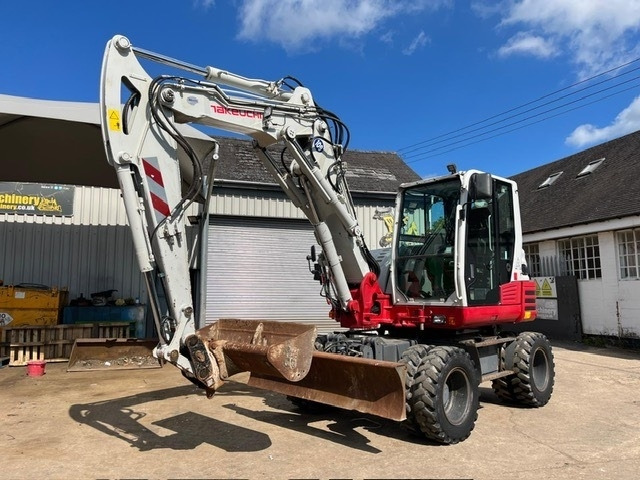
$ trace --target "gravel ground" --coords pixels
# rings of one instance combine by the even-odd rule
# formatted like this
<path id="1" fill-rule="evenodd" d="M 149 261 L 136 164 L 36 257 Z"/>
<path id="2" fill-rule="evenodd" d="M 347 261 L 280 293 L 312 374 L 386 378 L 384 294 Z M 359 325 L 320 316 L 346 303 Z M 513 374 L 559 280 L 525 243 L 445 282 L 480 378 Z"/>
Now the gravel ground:
<path id="1" fill-rule="evenodd" d="M 27 377 L 25 367 L 0 368 L 0 443 L 2 479 L 164 478 L 246 478 L 250 479 L 375 478 L 577 479 L 636 479 L 640 465 L 640 353 L 612 348 L 596 348 L 573 344 L 555 345 L 556 385 L 550 404 L 540 409 L 515 408 L 501 404 L 486 383 L 481 386 L 481 406 L 476 427 L 469 439 L 454 446 L 440 446 L 411 436 L 397 423 L 362 414 L 338 410 L 322 415 L 301 414 L 281 395 L 246 386 L 246 373 L 227 383 L 212 399 L 208 399 L 173 368 L 66 373 L 66 364 L 47 364 L 44 377 Z"/>

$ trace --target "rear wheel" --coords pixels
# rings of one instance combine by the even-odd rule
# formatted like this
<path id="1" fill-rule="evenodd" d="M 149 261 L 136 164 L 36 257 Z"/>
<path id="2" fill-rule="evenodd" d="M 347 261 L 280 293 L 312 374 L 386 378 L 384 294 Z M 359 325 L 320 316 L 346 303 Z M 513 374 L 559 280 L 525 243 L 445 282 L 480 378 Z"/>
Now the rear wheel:
<path id="1" fill-rule="evenodd" d="M 466 439 L 474 428 L 479 404 L 478 374 L 468 353 L 460 347 L 433 347 L 420 366 L 411 389 L 409 403 L 416 423 L 421 432 L 428 438 L 444 444 L 453 444 Z"/>
<path id="2" fill-rule="evenodd" d="M 513 343 L 502 348 L 501 357 L 503 368 L 513 370 L 514 374 L 493 381 L 493 388 L 498 397 L 506 401 L 533 407 L 540 407 L 549 402 L 553 390 L 554 382 L 554 363 L 552 349 L 549 341 L 543 334 L 534 332 L 522 332 Z"/>

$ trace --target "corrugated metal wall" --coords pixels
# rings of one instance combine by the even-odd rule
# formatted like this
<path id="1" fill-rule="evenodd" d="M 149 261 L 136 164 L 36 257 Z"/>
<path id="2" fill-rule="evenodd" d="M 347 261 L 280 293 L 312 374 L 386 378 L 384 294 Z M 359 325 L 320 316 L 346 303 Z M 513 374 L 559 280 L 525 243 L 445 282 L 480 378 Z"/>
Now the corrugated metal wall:
<path id="1" fill-rule="evenodd" d="M 130 232 L 118 190 L 87 187 L 76 187 L 73 217 L 40 216 L 17 214 L 0 214 L 0 278 L 5 284 L 36 283 L 70 289 L 70 300 L 82 294 L 87 298 L 91 293 L 111 289 L 118 289 L 118 296 L 145 299 L 146 295 L 142 278 L 137 268 Z"/>
<path id="2" fill-rule="evenodd" d="M 141 275 L 136 267 L 136 259 L 133 253 L 131 234 L 127 226 L 99 226 L 34 223 L 0 222 L 0 243 L 3 247 L 0 256 L 0 278 L 6 284 L 35 283 L 68 288 L 71 300 L 82 294 L 87 298 L 91 293 L 111 289 L 118 289 L 117 296 L 145 299 L 145 293 Z"/>
<path id="3" fill-rule="evenodd" d="M 216 188 L 214 192 L 214 200 L 209 212 L 214 215 L 225 215 L 276 218 L 307 219 L 282 193 L 255 189 L 249 190 Z M 395 197 L 389 196 L 389 200 L 365 200 L 356 197 L 354 201 L 356 205 L 356 213 L 368 246 L 372 249 L 379 248 L 379 241 L 388 231 L 383 221 L 374 218 L 375 211 L 379 209 L 383 210 L 394 206 Z"/>
<path id="4" fill-rule="evenodd" d="M 71 298 L 108 289 L 118 289 L 118 296 L 146 299 L 146 292 L 133 250 L 132 240 L 119 190 L 90 187 L 75 187 L 74 215 L 70 217 L 41 216 L 18 214 L 0 214 L 0 278 L 5 284 L 36 283 L 69 288 Z M 284 195 L 258 189 L 248 190 L 216 189 L 211 214 L 280 219 L 305 219 Z M 392 205 L 391 198 L 387 204 L 382 200 L 358 204 L 357 211 L 366 241 L 372 249 L 377 248 L 380 238 L 387 233 L 384 222 L 373 218 L 376 209 Z M 293 260 L 299 263 L 306 255 L 310 242 L 301 238 L 305 256 Z M 209 241 L 215 244 L 217 239 L 213 236 Z M 298 225 L 306 225 L 303 220 Z"/>

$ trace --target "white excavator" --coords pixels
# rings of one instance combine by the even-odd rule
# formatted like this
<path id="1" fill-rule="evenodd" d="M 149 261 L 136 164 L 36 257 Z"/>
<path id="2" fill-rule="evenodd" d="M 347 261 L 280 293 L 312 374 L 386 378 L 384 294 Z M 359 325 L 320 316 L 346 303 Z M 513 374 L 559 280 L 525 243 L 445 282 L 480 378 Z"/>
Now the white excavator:
<path id="1" fill-rule="evenodd" d="M 160 341 L 153 351 L 160 363 L 172 363 L 190 380 L 212 395 L 230 376 L 243 371 L 251 372 L 248 384 L 282 393 L 302 409 L 330 405 L 404 422 L 413 432 L 447 445 L 469 437 L 477 418 L 480 382 L 491 381 L 498 396 L 505 401 L 533 407 L 546 405 L 554 385 L 554 363 L 551 345 L 545 336 L 536 332 L 510 333 L 509 326 L 536 319 L 535 282 L 529 279 L 523 250 L 517 186 L 513 181 L 478 171 L 458 171 L 451 165 L 447 175 L 399 186 L 391 247 L 370 252 L 365 242 L 349 191 L 343 155 L 349 143 L 349 132 L 337 115 L 317 105 L 310 90 L 290 75 L 274 81 L 247 78 L 213 67 L 200 67 L 133 46 L 128 38 L 118 35 L 108 41 L 102 67 L 100 101 L 102 130 L 108 161 L 116 170 L 141 271 L 146 279 L 150 307 Z M 206 248 L 208 228 L 201 228 L 193 246 L 187 237 L 188 212 L 199 206 L 201 225 L 207 223 L 218 150 L 212 137 L 212 149 L 201 156 L 180 132 L 182 123 L 247 135 L 252 139 L 253 150 L 294 205 L 302 211 L 312 225 L 319 250 L 312 249 L 306 261 L 327 302 L 329 314 L 336 322 L 336 333 L 318 335 L 314 326 L 303 323 L 226 319 L 204 326 L 205 307 L 191 271 L 200 248 Z M 160 67 L 171 73 L 151 77 L 147 70 Z M 207 278 L 201 267 L 200 283 Z"/>

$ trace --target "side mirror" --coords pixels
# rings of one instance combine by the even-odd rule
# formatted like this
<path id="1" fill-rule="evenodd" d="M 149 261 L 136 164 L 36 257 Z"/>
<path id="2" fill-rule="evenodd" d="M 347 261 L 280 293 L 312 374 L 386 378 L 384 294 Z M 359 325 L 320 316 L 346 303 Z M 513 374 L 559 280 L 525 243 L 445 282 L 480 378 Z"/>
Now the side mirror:
<path id="1" fill-rule="evenodd" d="M 317 258 L 316 255 L 315 245 L 312 245 L 310 249 L 310 254 L 307 258 L 308 261 L 315 262 Z"/>
<path id="2" fill-rule="evenodd" d="M 493 198 L 493 183 L 492 176 L 487 173 L 478 173 L 473 175 L 470 184 L 470 192 L 472 200 L 489 200 Z"/>

